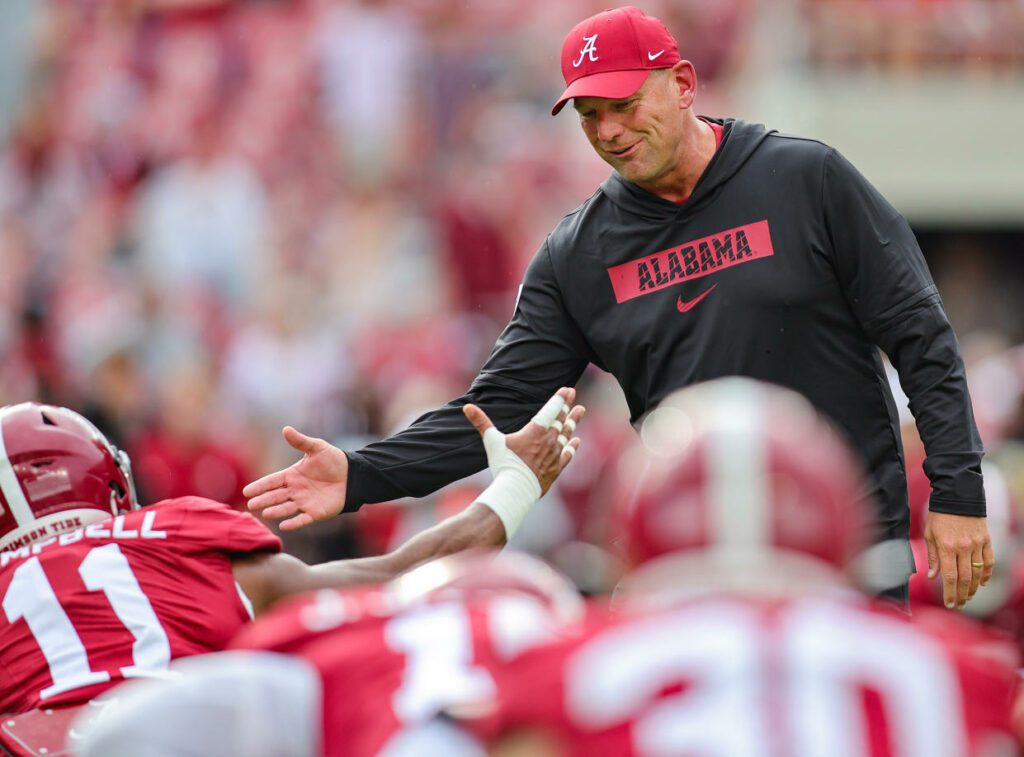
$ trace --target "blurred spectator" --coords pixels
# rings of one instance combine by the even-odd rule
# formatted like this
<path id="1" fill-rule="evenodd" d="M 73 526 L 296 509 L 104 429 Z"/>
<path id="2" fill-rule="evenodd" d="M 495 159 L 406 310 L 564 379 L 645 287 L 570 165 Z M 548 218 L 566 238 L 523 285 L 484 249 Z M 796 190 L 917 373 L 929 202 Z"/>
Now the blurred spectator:
<path id="1" fill-rule="evenodd" d="M 222 389 L 223 400 L 237 417 L 259 419 L 272 434 L 286 423 L 296 424 L 312 433 L 329 434 L 341 421 L 331 409 L 337 409 L 337 399 L 352 381 L 353 365 L 331 321 L 316 317 L 323 312 L 316 304 L 321 295 L 312 295 L 307 282 L 281 275 L 277 285 L 253 301 L 240 326 L 233 334 L 223 356 Z"/>
<path id="2" fill-rule="evenodd" d="M 207 112 L 195 123 L 192 147 L 187 155 L 157 172 L 141 189 L 135 232 L 138 242 L 138 264 L 142 280 L 157 292 L 164 306 L 172 313 L 179 305 L 182 292 L 192 288 L 207 292 L 233 309 L 255 297 L 261 277 L 262 245 L 266 234 L 263 224 L 266 212 L 265 192 L 254 171 L 223 142 L 221 112 Z"/>
<path id="3" fill-rule="evenodd" d="M 929 250 L 929 260 L 936 269 L 936 283 L 950 314 L 963 334 L 978 332 L 1000 333 L 1015 341 L 1024 340 L 1024 311 L 1021 307 L 1019 291 L 1001 284 L 1009 278 L 1021 277 L 1024 270 L 1020 263 L 1019 250 L 1007 245 L 996 249 L 982 237 L 968 234 L 950 235 Z"/>
<path id="4" fill-rule="evenodd" d="M 153 387 L 142 373 L 133 353 L 127 349 L 121 349 L 104 356 L 90 373 L 83 392 L 80 405 L 83 411 L 118 448 L 127 449 L 150 420 L 150 409 L 153 399 L 150 395 Z"/>
<path id="5" fill-rule="evenodd" d="M 241 489 L 255 474 L 244 442 L 217 412 L 211 374 L 205 365 L 193 364 L 175 369 L 158 397 L 157 413 L 151 426 L 143 430 L 127 447 L 133 461 L 140 502 L 150 502 L 192 494 L 244 508 Z"/>
<path id="6" fill-rule="evenodd" d="M 408 131 L 419 124 L 416 111 L 416 91 L 422 80 L 421 62 L 423 57 L 421 34 L 415 17 L 405 4 L 391 0 L 354 0 L 350 2 L 326 3 L 312 41 L 318 65 L 324 113 L 334 133 L 338 161 L 350 180 L 359 183 L 377 183 L 416 157 L 402 148 L 409 144 Z"/>
<path id="7" fill-rule="evenodd" d="M 506 228 L 501 223 L 501 211 L 503 204 L 483 191 L 477 176 L 470 173 L 452 181 L 438 211 L 438 222 L 443 240 L 443 259 L 453 276 L 454 293 L 458 306 L 467 311 L 480 310 L 493 317 L 497 323 L 511 312 L 512 304 L 505 300 L 518 281 L 521 267 L 513 254 L 510 241 L 504 235 Z"/>

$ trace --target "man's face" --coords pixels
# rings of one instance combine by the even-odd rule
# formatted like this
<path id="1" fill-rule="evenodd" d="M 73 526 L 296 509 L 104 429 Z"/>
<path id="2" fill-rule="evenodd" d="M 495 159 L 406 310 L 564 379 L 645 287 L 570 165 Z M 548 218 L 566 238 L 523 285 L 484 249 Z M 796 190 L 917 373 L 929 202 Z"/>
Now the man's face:
<path id="1" fill-rule="evenodd" d="M 598 155 L 626 179 L 642 186 L 656 181 L 678 168 L 679 148 L 682 140 L 683 122 L 679 110 L 679 91 L 670 70 L 654 70 L 647 78 L 639 90 L 629 97 L 618 100 L 595 97 L 575 97 L 574 104 L 585 134 Z"/>

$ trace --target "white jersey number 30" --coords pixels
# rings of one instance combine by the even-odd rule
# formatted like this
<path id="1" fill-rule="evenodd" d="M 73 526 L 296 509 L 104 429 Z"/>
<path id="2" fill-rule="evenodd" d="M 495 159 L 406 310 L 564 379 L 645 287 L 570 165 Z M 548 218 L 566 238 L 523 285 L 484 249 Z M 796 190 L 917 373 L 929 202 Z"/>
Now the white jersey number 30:
<path id="1" fill-rule="evenodd" d="M 966 755 L 966 737 L 958 719 L 947 714 L 963 711 L 957 676 L 940 649 L 914 630 L 865 613 L 834 606 L 797 606 L 785 610 L 771 628 L 755 610 L 734 606 L 706 606 L 663 615 L 598 638 L 575 654 L 569 663 L 566 702 L 569 717 L 583 730 L 603 730 L 632 721 L 632 744 L 637 754 L 653 757 L 687 754 L 758 757 L 784 753 L 796 757 L 851 757 L 869 754 L 867 716 L 861 695 L 866 687 L 878 693 L 895 755 Z M 685 684 L 681 693 L 658 698 L 668 686 Z"/>

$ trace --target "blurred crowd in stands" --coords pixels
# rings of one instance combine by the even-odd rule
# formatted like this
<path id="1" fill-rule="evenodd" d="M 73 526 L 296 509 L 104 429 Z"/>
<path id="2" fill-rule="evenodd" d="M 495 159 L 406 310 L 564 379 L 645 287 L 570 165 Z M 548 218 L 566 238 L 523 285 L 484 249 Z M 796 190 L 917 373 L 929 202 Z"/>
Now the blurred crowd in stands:
<path id="1" fill-rule="evenodd" d="M 1024 62 L 1024 4 L 1018 0 L 802 0 L 806 8 L 810 58 L 815 66 L 833 70 L 870 69 L 888 73 L 916 73 L 946 68 L 958 68 L 995 76 L 1019 75 Z"/>
<path id="2" fill-rule="evenodd" d="M 557 57 L 562 36 L 578 19 L 607 7 L 607 0 L 389 0 L 221 2 L 150 0 L 49 0 L 28 15 L 32 55 L 0 163 L 0 403 L 37 398 L 82 410 L 131 455 L 143 502 L 192 492 L 244 507 L 243 483 L 295 459 L 278 434 L 285 423 L 349 447 L 388 433 L 465 390 L 511 313 L 521 272 L 550 227 L 592 192 L 608 171 L 579 135 L 573 117 L 549 118 L 549 106 L 561 88 Z M 1022 2 L 804 0 L 811 65 L 920 67 L 940 63 L 999 69 L 1024 65 Z M 1020 400 L 1024 369 L 1024 310 L 1012 292 L 998 291 L 1002 270 L 974 259 L 987 253 L 960 245 L 936 274 L 979 384 L 979 419 L 993 448 L 1024 437 Z M 600 543 L 600 499 L 629 420 L 617 388 L 597 372 L 585 375 L 580 396 L 591 411 L 583 451 L 521 539 L 540 552 L 569 541 L 567 561 L 589 561 L 587 543 Z M 704 113 L 728 116 L 729 80 L 740 67 L 756 0 L 653 0 L 642 5 L 667 21 L 702 77 Z M 359 516 L 291 537 L 293 550 L 312 560 L 381 550 L 475 495 L 476 480 L 447 489 L 419 507 L 367 507 Z"/>

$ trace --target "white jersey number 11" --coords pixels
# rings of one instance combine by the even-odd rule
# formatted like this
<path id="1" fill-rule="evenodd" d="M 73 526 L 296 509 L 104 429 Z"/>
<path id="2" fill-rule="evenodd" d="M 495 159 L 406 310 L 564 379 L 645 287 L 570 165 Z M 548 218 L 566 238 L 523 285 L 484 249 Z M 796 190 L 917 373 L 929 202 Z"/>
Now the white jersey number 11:
<path id="1" fill-rule="evenodd" d="M 75 628 L 60 602 L 43 569 L 38 557 L 32 557 L 16 569 L 3 600 L 3 608 L 10 623 L 24 618 L 49 667 L 53 684 L 41 690 L 39 696 L 44 700 L 66 691 L 110 680 L 109 672 L 91 670 L 85 648 Z M 118 544 L 111 543 L 90 550 L 77 570 L 88 590 L 103 592 L 119 620 L 134 637 L 132 649 L 133 664 L 120 670 L 125 679 L 149 675 L 165 670 L 170 661 L 170 644 L 166 633 Z"/>

